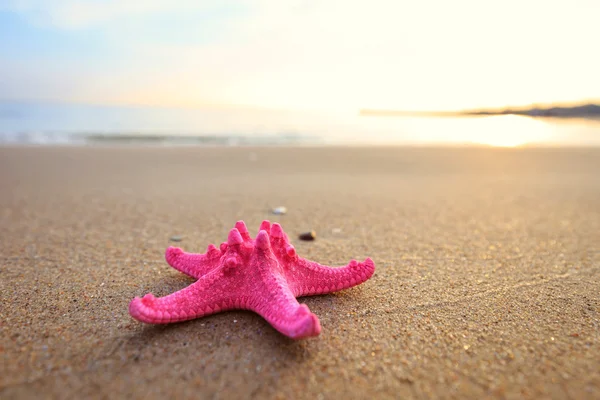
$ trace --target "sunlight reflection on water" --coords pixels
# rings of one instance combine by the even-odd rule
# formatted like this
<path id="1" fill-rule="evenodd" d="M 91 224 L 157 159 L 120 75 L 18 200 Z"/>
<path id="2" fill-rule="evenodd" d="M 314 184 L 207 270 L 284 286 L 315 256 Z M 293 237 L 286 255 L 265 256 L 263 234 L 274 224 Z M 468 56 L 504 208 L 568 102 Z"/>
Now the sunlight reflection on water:
<path id="1" fill-rule="evenodd" d="M 161 137 L 161 144 L 171 144 L 177 136 L 180 144 L 204 144 L 204 140 L 187 140 L 196 137 L 215 137 L 217 144 L 259 144 L 376 145 L 462 145 L 473 144 L 499 146 L 539 145 L 600 146 L 600 121 L 582 120 L 550 120 L 511 115 L 451 118 L 393 117 L 360 116 L 357 112 L 336 113 L 239 109 L 162 109 L 158 108 L 51 104 L 0 103 L 0 143 L 29 142 L 43 144 L 80 142 L 91 135 L 113 135 L 119 137 Z"/>

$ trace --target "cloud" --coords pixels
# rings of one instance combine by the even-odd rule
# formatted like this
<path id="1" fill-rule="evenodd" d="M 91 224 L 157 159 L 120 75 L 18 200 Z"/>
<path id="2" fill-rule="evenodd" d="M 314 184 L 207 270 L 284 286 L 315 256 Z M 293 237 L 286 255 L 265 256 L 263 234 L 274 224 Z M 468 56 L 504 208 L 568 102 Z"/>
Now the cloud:
<path id="1" fill-rule="evenodd" d="M 174 8 L 174 3 L 181 12 L 191 9 L 198 10 L 209 10 L 214 7 L 218 7 L 221 2 L 217 1 L 194 1 L 182 0 L 175 2 L 168 0 L 89 0 L 85 1 L 77 0 L 5 0 L 0 6 L 2 8 L 22 14 L 32 23 L 39 26 L 50 26 L 62 29 L 75 29 L 92 28 L 121 19 L 129 17 L 163 12 Z"/>
<path id="2" fill-rule="evenodd" d="M 18 81 L 23 83 L 22 93 L 38 92 L 43 97 L 58 95 L 81 101 L 123 102 L 152 104 L 189 105 L 212 103 L 243 104 L 291 108 L 456 108 L 573 99 L 592 96 L 600 92 L 595 70 L 600 70 L 600 60 L 592 51 L 600 29 L 594 18 L 600 11 L 599 3 L 587 0 L 559 1 L 554 2 L 509 0 L 493 3 L 476 0 L 370 1 L 228 1 L 119 0 L 90 1 L 60 0 L 8 0 L 0 4 L 39 26 L 51 27 L 78 35 L 78 30 L 92 28 L 99 31 L 107 44 L 100 62 L 81 60 L 77 53 L 65 58 L 47 58 L 25 68 L 18 63 L 0 60 L 13 91 L 19 91 Z M 36 82 L 35 88 L 24 88 L 28 81 Z M 167 21 L 161 20 L 166 14 L 173 18 Z"/>

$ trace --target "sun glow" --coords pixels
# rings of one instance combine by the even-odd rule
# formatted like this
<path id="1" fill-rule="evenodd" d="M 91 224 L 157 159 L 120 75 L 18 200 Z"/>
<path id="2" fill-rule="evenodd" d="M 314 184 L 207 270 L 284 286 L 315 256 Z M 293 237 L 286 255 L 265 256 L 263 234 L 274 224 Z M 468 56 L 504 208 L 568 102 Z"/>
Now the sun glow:
<path id="1" fill-rule="evenodd" d="M 457 132 L 457 137 L 463 136 L 468 142 L 497 147 L 515 147 L 528 144 L 541 143 L 548 141 L 551 137 L 551 133 L 548 125 L 541 121 L 528 117 L 512 115 L 503 115 L 499 116 L 483 117 L 470 120 L 468 126 L 465 126 L 465 131 L 461 133 Z"/>
<path id="2" fill-rule="evenodd" d="M 554 139 L 555 133 L 552 125 L 534 118 L 514 115 L 497 115 L 499 116 L 434 117 L 428 118 L 414 117 L 362 117 L 365 124 L 361 130 L 370 132 L 369 139 L 373 140 L 376 131 L 383 141 L 390 141 L 390 137 L 395 137 L 399 143 L 408 142 L 419 144 L 446 145 L 482 145 L 498 147 L 515 147 L 525 145 L 550 143 Z"/>

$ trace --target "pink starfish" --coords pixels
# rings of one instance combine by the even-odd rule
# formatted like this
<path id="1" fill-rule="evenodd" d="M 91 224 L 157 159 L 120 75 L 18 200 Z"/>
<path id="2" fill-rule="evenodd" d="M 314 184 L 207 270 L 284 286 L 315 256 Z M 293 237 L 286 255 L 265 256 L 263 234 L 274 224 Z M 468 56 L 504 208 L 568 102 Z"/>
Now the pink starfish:
<path id="1" fill-rule="evenodd" d="M 256 239 L 251 238 L 243 221 L 238 221 L 229 234 L 227 243 L 222 243 L 219 250 L 211 243 L 205 254 L 184 253 L 180 248 L 169 247 L 166 252 L 166 261 L 174 268 L 198 280 L 189 286 L 168 296 L 157 298 L 150 293 L 141 298 L 136 298 L 130 303 L 129 312 L 137 320 L 148 323 L 161 324 L 188 320 L 231 309 L 241 309 L 252 310 L 266 319 L 273 327 L 286 336 L 295 339 L 319 335 L 321 328 L 318 319 L 305 304 L 299 304 L 295 297 L 329 293 L 352 287 L 366 281 L 373 275 L 376 266 L 369 257 L 362 263 L 353 260 L 345 267 L 333 268 L 300 258 L 279 224 L 263 221 Z"/>

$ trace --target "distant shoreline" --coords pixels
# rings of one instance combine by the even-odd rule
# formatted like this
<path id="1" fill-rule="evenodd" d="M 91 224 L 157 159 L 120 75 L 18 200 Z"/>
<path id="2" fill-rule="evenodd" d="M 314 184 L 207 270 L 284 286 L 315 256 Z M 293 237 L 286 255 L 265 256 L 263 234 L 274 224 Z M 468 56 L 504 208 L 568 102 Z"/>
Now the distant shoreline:
<path id="1" fill-rule="evenodd" d="M 401 116 L 424 117 L 457 117 L 480 116 L 515 115 L 519 115 L 532 117 L 553 118 L 579 118 L 600 119 L 600 105 L 594 104 L 587 104 L 583 105 L 566 107 L 533 107 L 521 109 L 513 108 L 508 108 L 500 110 L 491 110 L 487 109 L 475 110 L 453 111 L 408 111 L 386 110 L 366 109 L 360 110 L 360 116 Z"/>

